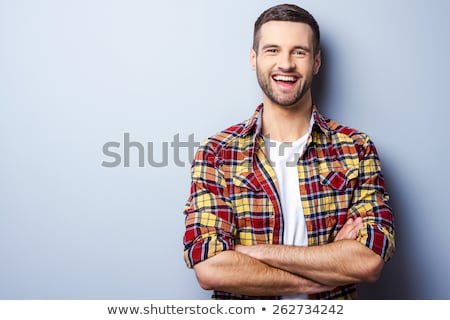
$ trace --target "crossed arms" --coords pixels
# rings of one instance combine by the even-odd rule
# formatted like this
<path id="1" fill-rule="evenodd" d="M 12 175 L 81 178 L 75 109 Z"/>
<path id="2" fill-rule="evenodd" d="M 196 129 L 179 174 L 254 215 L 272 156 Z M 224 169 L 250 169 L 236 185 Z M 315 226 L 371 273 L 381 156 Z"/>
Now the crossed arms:
<path id="1" fill-rule="evenodd" d="M 375 148 L 368 138 L 364 138 L 359 156 L 358 176 L 351 179 L 356 179 L 351 202 L 346 211 L 347 222 L 343 224 L 330 244 L 322 241 L 320 245 L 305 247 L 269 244 L 249 245 L 235 245 L 234 237 L 238 236 L 236 226 L 233 222 L 235 206 L 230 202 L 230 195 L 224 170 L 219 170 L 217 151 L 206 146 L 197 153 L 192 172 L 191 196 L 186 206 L 185 259 L 189 268 L 193 266 L 201 288 L 247 296 L 278 296 L 321 293 L 342 286 L 363 282 L 373 282 L 378 279 L 385 262 L 389 260 L 395 246 L 392 212 L 385 203 L 388 199 L 384 189 L 384 183 L 378 158 Z M 232 183 L 240 182 L 238 187 L 247 192 L 254 189 L 258 192 L 254 175 L 245 175 L 246 184 L 243 188 L 240 180 Z M 249 239 L 255 235 L 248 234 Z M 264 243 L 264 239 L 258 243 Z"/>
<path id="2" fill-rule="evenodd" d="M 377 280 L 384 265 L 383 259 L 371 250 L 355 240 L 358 230 L 363 226 L 361 217 L 354 220 L 350 218 L 337 235 L 334 242 L 325 245 L 310 247 L 300 247 L 281 245 L 272 245 L 236 246 L 234 250 L 224 251 L 195 265 L 194 269 L 200 285 L 203 289 L 223 291 L 243 295 L 262 296 L 310 294 L 331 290 L 337 286 L 361 282 L 373 282 Z"/>

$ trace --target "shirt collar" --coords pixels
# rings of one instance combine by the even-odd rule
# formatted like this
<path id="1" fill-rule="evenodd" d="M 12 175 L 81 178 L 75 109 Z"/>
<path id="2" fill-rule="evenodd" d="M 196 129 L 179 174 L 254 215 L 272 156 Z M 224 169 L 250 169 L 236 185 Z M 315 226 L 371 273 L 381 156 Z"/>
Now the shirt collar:
<path id="1" fill-rule="evenodd" d="M 315 104 L 313 107 L 313 114 L 314 122 L 314 126 L 318 127 L 326 136 L 329 136 L 331 132 L 331 130 L 328 124 L 330 120 L 322 115 L 318 110 L 317 106 Z"/>
<path id="2" fill-rule="evenodd" d="M 253 133 L 254 137 L 258 136 L 261 130 L 262 118 L 263 104 L 261 103 L 256 109 L 251 118 L 244 123 L 244 127 L 240 135 L 245 136 L 248 134 Z M 313 115 L 312 115 L 314 123 L 312 128 L 316 127 L 320 129 L 324 134 L 328 136 L 331 131 L 328 125 L 329 120 L 319 113 L 318 109 L 315 104 L 313 107 Z"/>

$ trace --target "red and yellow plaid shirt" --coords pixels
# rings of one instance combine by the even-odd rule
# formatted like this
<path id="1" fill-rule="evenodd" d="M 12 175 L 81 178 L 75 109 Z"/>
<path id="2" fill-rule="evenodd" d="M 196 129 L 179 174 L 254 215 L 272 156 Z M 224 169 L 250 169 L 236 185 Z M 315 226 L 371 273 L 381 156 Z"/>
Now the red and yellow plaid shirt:
<path id="1" fill-rule="evenodd" d="M 283 244 L 283 218 L 275 173 L 269 161 L 259 126 L 262 109 L 260 104 L 251 119 L 227 129 L 203 142 L 197 151 L 192 167 L 192 179 L 190 195 L 185 207 L 184 257 L 188 267 L 226 250 L 233 250 L 234 245 Z M 297 163 L 301 198 L 308 234 L 308 246 L 316 246 L 331 243 L 347 219 L 362 216 L 364 225 L 355 239 L 379 255 L 388 262 L 395 248 L 393 216 L 389 206 L 379 159 L 375 146 L 366 134 L 344 126 L 324 117 L 314 108 L 313 112 L 314 124 L 303 154 Z M 357 297 L 355 284 L 336 288 L 332 291 L 310 296 L 311 299 L 349 299 Z M 214 292 L 213 299 L 276 299 L 280 297 L 258 297 L 238 296 L 230 293 Z"/>

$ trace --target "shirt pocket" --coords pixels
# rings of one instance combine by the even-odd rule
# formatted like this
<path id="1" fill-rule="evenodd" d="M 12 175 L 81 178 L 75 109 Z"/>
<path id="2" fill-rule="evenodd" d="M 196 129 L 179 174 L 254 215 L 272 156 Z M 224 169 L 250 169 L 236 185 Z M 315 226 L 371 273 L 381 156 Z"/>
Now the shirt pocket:
<path id="1" fill-rule="evenodd" d="M 355 183 L 358 176 L 358 169 L 354 168 L 348 168 L 333 166 L 320 171 L 319 175 L 320 185 L 320 191 L 317 195 L 316 200 L 317 208 L 316 217 L 319 229 L 321 229 L 322 236 L 319 236 L 319 244 L 329 243 L 335 237 L 336 233 L 345 222 L 351 202 Z"/>
<path id="2" fill-rule="evenodd" d="M 329 187 L 337 191 L 344 191 L 353 179 L 357 178 L 358 174 L 358 170 L 355 168 L 337 168 L 335 167 L 331 169 L 320 170 L 320 181 L 321 185 Z"/>
<path id="3" fill-rule="evenodd" d="M 272 220 L 274 209 L 268 197 L 264 191 L 257 178 L 253 172 L 241 172 L 233 177 L 233 186 L 231 196 L 235 218 L 236 225 L 238 234 L 236 243 L 247 245 L 262 243 L 270 243 L 272 231 Z"/>
<path id="4" fill-rule="evenodd" d="M 256 175 L 252 172 L 240 172 L 240 173 L 233 177 L 233 183 L 235 187 L 247 189 L 247 190 L 258 191 L 262 190 L 262 188 L 257 179 Z"/>

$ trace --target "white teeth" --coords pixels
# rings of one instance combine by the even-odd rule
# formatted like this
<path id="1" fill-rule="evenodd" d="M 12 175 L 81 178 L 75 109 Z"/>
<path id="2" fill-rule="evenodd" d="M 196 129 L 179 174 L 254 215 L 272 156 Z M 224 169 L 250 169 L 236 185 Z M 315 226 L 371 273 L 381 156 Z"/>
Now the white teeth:
<path id="1" fill-rule="evenodd" d="M 280 81 L 284 81 L 295 82 L 296 80 L 296 78 L 292 76 L 285 76 L 281 75 L 277 75 L 273 77 L 274 79 L 275 80 Z"/>

